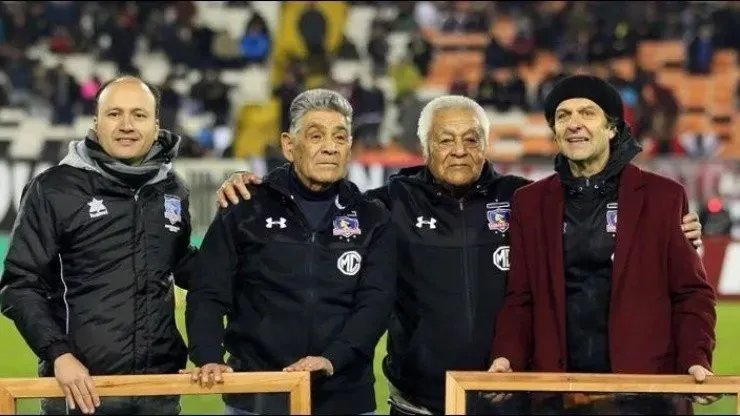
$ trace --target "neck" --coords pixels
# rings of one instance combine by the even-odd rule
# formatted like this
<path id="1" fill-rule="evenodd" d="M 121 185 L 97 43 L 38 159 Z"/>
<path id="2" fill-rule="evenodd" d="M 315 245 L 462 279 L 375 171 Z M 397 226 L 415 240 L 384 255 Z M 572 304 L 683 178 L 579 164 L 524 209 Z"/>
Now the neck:
<path id="1" fill-rule="evenodd" d="M 569 167 L 574 177 L 584 177 L 588 178 L 597 175 L 605 169 L 609 158 L 609 151 L 607 150 L 600 155 L 588 160 L 578 161 L 568 160 Z"/>
<path id="2" fill-rule="evenodd" d="M 326 190 L 332 186 L 332 183 L 327 183 L 315 182 L 304 176 L 296 169 L 294 169 L 294 173 L 296 177 L 303 186 L 310 191 L 319 193 Z"/>

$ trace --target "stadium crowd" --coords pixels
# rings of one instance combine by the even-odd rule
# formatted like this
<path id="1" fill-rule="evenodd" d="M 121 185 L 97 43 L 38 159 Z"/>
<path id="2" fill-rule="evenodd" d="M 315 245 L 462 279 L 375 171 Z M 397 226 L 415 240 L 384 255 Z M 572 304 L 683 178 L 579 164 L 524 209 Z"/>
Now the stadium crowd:
<path id="1" fill-rule="evenodd" d="M 446 86 L 447 92 L 467 95 L 497 115 L 519 111 L 536 114 L 542 111 L 542 99 L 564 74 L 589 73 L 606 78 L 620 89 L 634 134 L 646 145 L 646 155 L 680 154 L 698 158 L 716 155 L 726 138 L 711 128 L 685 135 L 679 121 L 686 110 L 675 86 L 662 81 L 656 72 L 637 66 L 638 46 L 642 41 L 680 41 L 684 49 L 682 61 L 677 63 L 686 75 L 711 75 L 715 51 L 740 49 L 736 33 L 740 25 L 740 5 L 735 2 L 641 2 L 639 7 L 625 7 L 617 2 L 502 2 L 441 1 L 383 2 L 346 2 L 348 7 L 374 8 L 366 44 L 353 43 L 352 28 L 346 23 L 340 43 L 329 44 L 331 17 L 319 2 L 313 2 L 300 14 L 297 28 L 307 53 L 281 61 L 281 79 L 273 79 L 272 98 L 278 100 L 281 130 L 285 130 L 287 107 L 294 97 L 307 88 L 325 86 L 339 91 L 350 100 L 356 111 L 355 131 L 356 147 L 373 149 L 393 143 L 418 155 L 415 120 L 430 95 L 421 92 L 434 69 L 435 56 L 442 49 L 433 41 L 436 35 L 484 34 L 488 40 L 482 49 L 482 75 L 471 79 L 469 66 L 460 67 Z M 254 67 L 266 70 L 275 65 L 274 55 L 281 33 L 270 27 L 253 2 L 75 2 L 9 1 L 0 3 L 0 105 L 26 108 L 31 114 L 47 107 L 55 124 L 71 124 L 78 115 L 91 115 L 93 98 L 102 81 L 96 75 L 81 80 L 59 64 L 48 66 L 27 51 L 43 43 L 53 55 L 92 54 L 97 62 L 113 62 L 119 72 L 137 74 L 143 70 L 134 57 L 143 50 L 164 53 L 171 66 L 162 83 L 162 125 L 180 132 L 181 119 L 209 112 L 213 121 L 192 133 L 188 155 L 235 156 L 232 138 L 246 141 L 238 133 L 244 103 L 234 98 L 232 85 L 220 76 L 224 70 Z M 252 11 L 242 30 L 214 29 L 197 18 L 203 6 L 196 3 L 221 3 L 217 6 Z M 367 61 L 372 69 L 364 77 L 337 79 L 331 69 L 335 62 Z M 408 41 L 400 58 L 390 60 L 392 33 L 406 33 Z M 554 57 L 553 64 L 537 77 L 526 77 L 542 52 Z M 197 80 L 178 90 L 172 85 L 196 72 Z M 269 141 L 255 150 L 257 157 L 271 151 L 277 141 Z M 631 68 L 625 72 L 615 65 L 626 57 Z M 380 128 L 388 116 L 394 116 L 389 129 Z"/>

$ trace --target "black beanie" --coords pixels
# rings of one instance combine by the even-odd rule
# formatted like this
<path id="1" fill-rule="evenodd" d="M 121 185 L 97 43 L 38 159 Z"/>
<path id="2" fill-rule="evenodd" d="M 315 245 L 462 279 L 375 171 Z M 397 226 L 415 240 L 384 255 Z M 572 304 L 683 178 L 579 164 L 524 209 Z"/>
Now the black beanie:
<path id="1" fill-rule="evenodd" d="M 559 104 L 567 99 L 576 98 L 587 98 L 599 105 L 604 112 L 609 116 L 620 120 L 624 120 L 624 113 L 622 100 L 618 91 L 609 83 L 597 77 L 589 75 L 573 75 L 563 79 L 556 84 L 546 98 L 544 107 L 546 120 L 550 126 L 554 126 L 554 118 L 555 112 Z"/>

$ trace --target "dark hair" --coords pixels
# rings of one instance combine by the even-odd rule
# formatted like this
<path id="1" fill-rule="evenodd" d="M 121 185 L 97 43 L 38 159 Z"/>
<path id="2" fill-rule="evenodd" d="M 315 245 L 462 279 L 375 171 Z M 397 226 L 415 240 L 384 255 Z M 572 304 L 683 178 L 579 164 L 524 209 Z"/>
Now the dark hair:
<path id="1" fill-rule="evenodd" d="M 103 83 L 99 88 L 94 98 L 94 113 L 97 117 L 99 106 L 99 99 L 105 89 L 111 84 L 117 81 L 127 78 L 138 81 L 148 87 L 154 97 L 155 103 L 155 117 L 159 117 L 161 94 L 158 88 L 152 84 L 143 80 L 139 77 L 132 75 L 128 75 L 124 74 Z"/>

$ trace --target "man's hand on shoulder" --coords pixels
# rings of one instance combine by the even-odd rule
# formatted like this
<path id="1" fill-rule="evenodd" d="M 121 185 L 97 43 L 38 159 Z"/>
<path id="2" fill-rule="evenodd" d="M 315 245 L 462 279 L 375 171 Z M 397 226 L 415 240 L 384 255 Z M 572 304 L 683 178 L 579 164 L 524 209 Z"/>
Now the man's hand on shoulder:
<path id="1" fill-rule="evenodd" d="M 262 178 L 252 173 L 245 171 L 240 171 L 231 175 L 217 190 L 217 203 L 223 208 L 227 208 L 229 204 L 236 205 L 240 202 L 239 195 L 245 200 L 251 200 L 251 194 L 247 188 L 248 185 L 258 184 L 262 183 Z"/>

